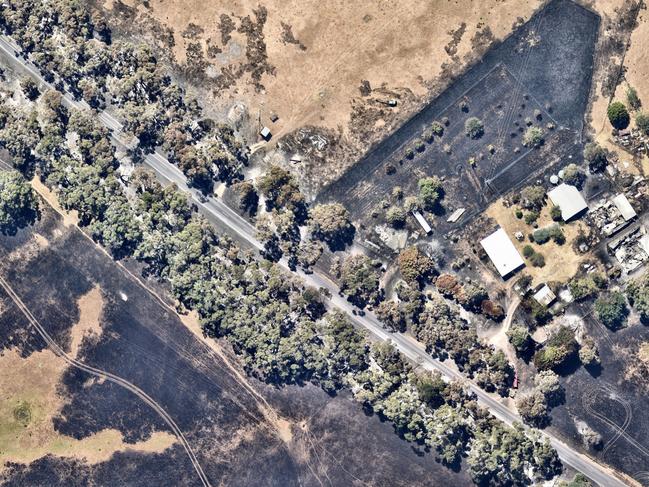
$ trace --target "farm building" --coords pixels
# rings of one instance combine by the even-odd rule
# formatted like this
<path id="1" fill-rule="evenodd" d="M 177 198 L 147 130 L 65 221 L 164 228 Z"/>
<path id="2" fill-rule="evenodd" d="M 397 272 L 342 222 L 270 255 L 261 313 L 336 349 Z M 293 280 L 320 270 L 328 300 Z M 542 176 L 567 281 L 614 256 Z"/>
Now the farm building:
<path id="1" fill-rule="evenodd" d="M 555 300 L 556 296 L 547 284 L 543 284 L 540 288 L 537 289 L 533 296 L 536 301 L 540 304 L 547 307 L 551 305 Z"/>
<path id="2" fill-rule="evenodd" d="M 505 278 L 520 268 L 524 266 L 524 262 L 520 254 L 508 236 L 504 229 L 500 228 L 495 232 L 482 240 L 480 243 L 501 276 Z"/>
<path id="3" fill-rule="evenodd" d="M 612 198 L 613 203 L 619 211 L 625 221 L 630 221 L 636 217 L 636 213 L 626 196 L 622 193 L 621 193 Z"/>
<path id="4" fill-rule="evenodd" d="M 577 188 L 574 186 L 563 183 L 547 193 L 548 196 L 554 205 L 560 207 L 563 221 L 568 221 L 579 216 L 588 209 L 588 205 Z"/>

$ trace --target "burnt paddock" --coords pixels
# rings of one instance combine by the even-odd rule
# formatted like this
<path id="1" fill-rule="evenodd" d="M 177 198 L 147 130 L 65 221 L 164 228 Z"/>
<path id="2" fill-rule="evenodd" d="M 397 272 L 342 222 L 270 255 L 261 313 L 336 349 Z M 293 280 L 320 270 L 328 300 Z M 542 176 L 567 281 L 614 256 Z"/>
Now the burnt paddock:
<path id="1" fill-rule="evenodd" d="M 532 19 L 487 53 L 480 63 L 476 64 L 430 104 L 372 150 L 338 180 L 320 193 L 318 201 L 339 201 L 346 205 L 361 227 L 370 228 L 380 221 L 372 217 L 372 211 L 380 208 L 382 201 L 390 199 L 393 188 L 400 186 L 405 196 L 417 194 L 417 182 L 422 177 L 434 175 L 444 179 L 443 209 L 436 215 L 427 215 L 436 231 L 442 233 L 461 226 L 503 194 L 536 179 L 545 178 L 562 166 L 581 160 L 583 118 L 589 96 L 594 48 L 599 22 L 596 14 L 567 0 L 555 0 L 538 12 Z M 528 126 L 537 126 L 544 131 L 544 145 L 535 149 L 524 147 L 522 139 Z M 417 148 L 423 133 L 435 121 L 444 121 L 449 120 L 443 134 Z M 476 117 L 484 123 L 484 135 L 473 140 L 465 134 L 465 122 L 470 117 Z M 466 208 L 466 212 L 456 224 L 446 224 L 447 215 L 457 208 Z M 414 156 L 408 157 L 408 148 L 414 149 Z"/>

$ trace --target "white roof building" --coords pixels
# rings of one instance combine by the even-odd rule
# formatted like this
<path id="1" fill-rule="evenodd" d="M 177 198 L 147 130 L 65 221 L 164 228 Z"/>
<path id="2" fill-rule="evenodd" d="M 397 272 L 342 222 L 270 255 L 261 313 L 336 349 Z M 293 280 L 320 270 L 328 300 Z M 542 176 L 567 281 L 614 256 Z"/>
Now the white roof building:
<path id="1" fill-rule="evenodd" d="M 537 290 L 533 296 L 536 301 L 540 304 L 547 307 L 555 301 L 556 295 L 552 291 L 546 283 L 541 288 Z"/>
<path id="2" fill-rule="evenodd" d="M 625 221 L 633 220 L 637 215 L 627 198 L 624 194 L 621 193 L 612 198 L 612 201 L 617 208 L 620 212 Z"/>
<path id="3" fill-rule="evenodd" d="M 563 221 L 568 221 L 588 209 L 588 205 L 577 188 L 574 186 L 563 183 L 558 186 L 547 193 L 548 196 L 554 205 L 560 207 Z"/>
<path id="4" fill-rule="evenodd" d="M 480 243 L 496 268 L 499 273 L 503 278 L 509 275 L 525 265 L 523 259 L 508 236 L 504 229 L 501 228 L 489 236 L 483 239 Z"/>
<path id="5" fill-rule="evenodd" d="M 412 213 L 415 218 L 418 222 L 426 234 L 430 234 L 432 230 L 432 229 L 426 220 L 423 216 L 419 211 L 416 210 L 412 212 Z"/>

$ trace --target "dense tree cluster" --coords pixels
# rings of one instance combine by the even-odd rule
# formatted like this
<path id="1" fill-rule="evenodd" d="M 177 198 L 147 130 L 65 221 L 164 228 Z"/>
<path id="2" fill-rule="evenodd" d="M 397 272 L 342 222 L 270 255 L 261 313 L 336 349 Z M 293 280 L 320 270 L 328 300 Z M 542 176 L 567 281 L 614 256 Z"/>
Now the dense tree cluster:
<path id="1" fill-rule="evenodd" d="M 579 349 L 579 345 L 576 340 L 573 332 L 569 327 L 561 326 L 546 343 L 543 348 L 536 353 L 534 357 L 534 364 L 540 370 L 558 370 L 565 366 L 572 360 L 576 358 Z"/>
<path id="2" fill-rule="evenodd" d="M 600 296 L 595 302 L 595 311 L 598 319 L 608 328 L 612 330 L 616 330 L 622 328 L 625 324 L 628 313 L 628 310 L 625 296 L 620 292 L 616 291 Z"/>
<path id="3" fill-rule="evenodd" d="M 32 188 L 19 172 L 15 171 L 0 171 L 0 232 L 4 234 L 15 234 L 17 230 L 26 226 L 34 222 L 38 215 L 39 206 L 38 201 Z"/>
<path id="4" fill-rule="evenodd" d="M 643 322 L 649 322 L 649 273 L 645 273 L 644 275 L 632 281 L 627 288 L 627 294 L 630 303 L 639 314 Z"/>
<path id="5" fill-rule="evenodd" d="M 110 105 L 122 119 L 125 131 L 136 137 L 143 151 L 151 151 L 160 146 L 187 176 L 190 183 L 206 191 L 211 190 L 214 181 L 232 182 L 240 178 L 240 166 L 247 163 L 248 153 L 244 145 L 239 142 L 231 128 L 207 119 L 194 123 L 201 118 L 201 110 L 196 101 L 187 98 L 180 87 L 174 84 L 149 47 L 124 41 L 109 43 L 110 35 L 104 21 L 99 16 L 91 15 L 85 3 L 78 0 L 56 0 L 51 2 L 11 0 L 0 11 L 0 26 L 4 33 L 12 36 L 29 56 L 32 62 L 41 69 L 48 82 L 65 88 L 78 98 L 86 101 L 91 107 L 101 109 Z M 39 96 L 39 89 L 30 78 L 24 78 L 20 85 L 28 99 L 33 100 Z"/>
<path id="6" fill-rule="evenodd" d="M 420 285 L 424 284 L 432 278 L 436 271 L 433 260 L 415 246 L 405 248 L 401 251 L 397 259 L 400 272 L 404 279 L 409 283 L 416 283 Z"/>
<path id="7" fill-rule="evenodd" d="M 356 254 L 346 258 L 341 266 L 340 285 L 341 292 L 346 295 L 349 301 L 362 308 L 368 305 L 373 305 L 378 303 L 382 295 L 382 292 L 379 286 L 380 275 L 378 271 L 376 263 L 363 254 Z"/>
<path id="8" fill-rule="evenodd" d="M 333 250 L 338 250 L 343 249 L 352 242 L 355 231 L 354 226 L 352 225 L 349 213 L 345 207 L 338 203 L 316 205 L 310 210 L 309 215 L 310 219 L 309 226 L 311 232 L 314 237 L 323 241 Z"/>
<path id="9" fill-rule="evenodd" d="M 481 313 L 488 317 L 498 321 L 503 319 L 505 315 L 504 309 L 499 305 L 491 301 L 486 290 L 482 286 L 471 283 L 461 283 L 454 275 L 445 273 L 439 276 L 435 281 L 435 285 L 440 293 L 445 297 L 453 299 L 464 308 L 475 313 Z"/>
<path id="10" fill-rule="evenodd" d="M 518 397 L 516 402 L 518 411 L 525 422 L 537 427 L 544 427 L 549 423 L 550 419 L 549 415 L 551 408 L 561 404 L 564 400 L 564 390 L 560 384 L 558 375 L 550 370 L 545 370 L 538 373 L 535 378 L 535 387 L 529 392 Z"/>

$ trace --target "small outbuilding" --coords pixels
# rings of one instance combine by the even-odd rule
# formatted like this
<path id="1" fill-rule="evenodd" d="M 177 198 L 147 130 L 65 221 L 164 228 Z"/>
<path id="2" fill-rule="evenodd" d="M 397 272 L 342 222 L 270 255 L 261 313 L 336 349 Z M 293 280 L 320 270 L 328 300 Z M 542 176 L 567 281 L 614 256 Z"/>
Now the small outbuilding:
<path id="1" fill-rule="evenodd" d="M 496 268 L 501 277 L 506 278 L 525 265 L 523 259 L 504 229 L 500 228 L 495 232 L 482 240 L 480 243 Z"/>
<path id="2" fill-rule="evenodd" d="M 556 300 L 556 296 L 547 284 L 543 284 L 540 288 L 537 289 L 533 296 L 536 301 L 543 306 L 548 307 Z"/>
<path id="3" fill-rule="evenodd" d="M 635 218 L 637 215 L 626 196 L 622 193 L 621 193 L 612 198 L 612 201 L 624 219 L 627 222 Z"/>
<path id="4" fill-rule="evenodd" d="M 564 221 L 568 221 L 579 216 L 588 210 L 588 206 L 578 189 L 574 186 L 563 183 L 558 186 L 547 193 L 548 196 L 554 205 L 559 207 L 561 211 L 561 216 Z"/>
<path id="5" fill-rule="evenodd" d="M 426 220 L 420 212 L 415 210 L 412 213 L 415 218 L 422 228 L 427 235 L 431 233 L 432 229 Z"/>
<path id="6" fill-rule="evenodd" d="M 264 126 L 260 131 L 259 133 L 262 138 L 267 141 L 268 141 L 272 138 L 272 134 L 269 128 Z"/>

